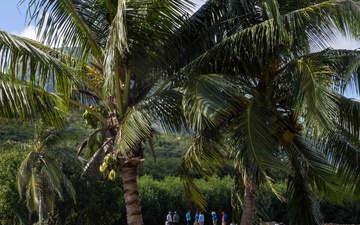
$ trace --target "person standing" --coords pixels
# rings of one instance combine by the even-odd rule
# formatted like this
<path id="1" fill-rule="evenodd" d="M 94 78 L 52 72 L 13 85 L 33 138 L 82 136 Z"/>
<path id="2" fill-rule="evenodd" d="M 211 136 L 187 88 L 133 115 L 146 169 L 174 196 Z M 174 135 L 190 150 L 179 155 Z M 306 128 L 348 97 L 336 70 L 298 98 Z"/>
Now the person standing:
<path id="1" fill-rule="evenodd" d="M 216 225 L 217 223 L 217 216 L 215 212 L 213 210 L 211 214 L 212 215 L 212 219 L 213 225 Z"/>
<path id="2" fill-rule="evenodd" d="M 172 219 L 172 215 L 170 210 L 169 212 L 166 219 L 166 224 L 168 225 L 172 225 L 173 220 Z"/>
<path id="3" fill-rule="evenodd" d="M 190 225 L 191 223 L 191 217 L 190 210 L 188 210 L 187 214 L 186 212 L 186 217 L 187 225 Z"/>
<path id="4" fill-rule="evenodd" d="M 178 225 L 179 224 L 180 216 L 176 213 L 178 212 L 174 211 L 173 219 L 173 223 L 174 225 Z"/>
<path id="5" fill-rule="evenodd" d="M 223 211 L 222 214 L 222 225 L 226 225 L 227 221 L 227 216 L 226 212 Z"/>
<path id="6" fill-rule="evenodd" d="M 46 224 L 50 225 L 53 224 L 53 220 L 52 216 L 50 212 L 48 212 L 48 223 Z"/>
<path id="7" fill-rule="evenodd" d="M 204 225 L 204 222 L 205 218 L 204 213 L 203 215 L 201 211 L 199 214 L 198 223 L 200 225 Z"/>
<path id="8" fill-rule="evenodd" d="M 195 218 L 194 225 L 198 225 L 199 223 L 198 224 L 199 216 L 199 212 L 197 211 L 195 215 Z"/>

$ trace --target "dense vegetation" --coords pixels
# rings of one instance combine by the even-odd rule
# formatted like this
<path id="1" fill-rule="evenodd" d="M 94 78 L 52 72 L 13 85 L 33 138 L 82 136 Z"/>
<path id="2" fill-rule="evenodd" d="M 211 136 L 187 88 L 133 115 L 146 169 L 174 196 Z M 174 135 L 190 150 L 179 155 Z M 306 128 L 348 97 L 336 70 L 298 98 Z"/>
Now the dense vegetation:
<path id="1" fill-rule="evenodd" d="M 166 135 L 159 135 L 154 145 L 156 152 L 156 162 L 153 158 L 150 149 L 146 149 L 146 159 L 139 171 L 139 185 L 142 201 L 144 224 L 157 225 L 163 222 L 168 211 L 177 211 L 181 218 L 181 222 L 185 223 L 185 213 L 189 209 L 194 213 L 197 209 L 185 199 L 184 189 L 179 177 L 179 169 L 182 157 L 188 146 L 188 141 L 185 137 Z M 63 164 L 63 170 L 70 178 L 76 190 L 76 200 L 75 204 L 69 196 L 65 196 L 63 201 L 56 200 L 56 207 L 53 213 L 56 224 L 89 224 L 124 224 L 126 220 L 124 203 L 123 199 L 114 196 L 122 196 L 121 182 L 119 176 L 114 182 L 106 179 L 81 176 L 81 171 L 76 170 L 72 165 Z M 16 130 L 17 125 L 6 124 L 4 127 L 0 144 L 0 169 L 1 173 L 0 180 L 0 224 L 29 224 L 29 220 L 37 221 L 37 215 L 33 213 L 30 218 L 26 206 L 25 199 L 21 199 L 16 189 L 16 174 L 21 162 L 27 153 L 26 147 L 33 139 L 33 129 L 31 124 L 23 125 L 20 130 Z M 208 204 L 205 214 L 207 222 L 211 220 L 210 211 L 216 211 L 219 216 L 221 211 L 227 211 L 230 219 L 234 216 L 231 210 L 231 201 L 230 197 L 233 183 L 231 175 L 220 174 L 208 179 L 198 179 L 197 184 L 203 193 Z M 285 204 L 281 202 L 272 193 L 269 187 L 263 186 L 257 202 L 259 210 L 256 214 L 265 221 L 282 221 L 288 224 L 288 217 Z M 348 202 L 342 206 L 329 203 L 321 200 L 321 206 L 324 213 L 324 221 L 342 223 L 357 223 L 360 219 L 355 215 L 360 215 L 360 204 L 353 202 Z M 77 129 L 73 130 L 74 138 L 66 145 L 74 147 L 89 131 L 73 118 L 72 123 Z M 283 192 L 287 189 L 283 180 L 274 186 L 279 192 Z M 18 135 L 16 140 L 12 139 L 15 131 Z M 76 148 L 68 148 L 75 155 Z M 225 173 L 231 173 L 230 169 Z"/>

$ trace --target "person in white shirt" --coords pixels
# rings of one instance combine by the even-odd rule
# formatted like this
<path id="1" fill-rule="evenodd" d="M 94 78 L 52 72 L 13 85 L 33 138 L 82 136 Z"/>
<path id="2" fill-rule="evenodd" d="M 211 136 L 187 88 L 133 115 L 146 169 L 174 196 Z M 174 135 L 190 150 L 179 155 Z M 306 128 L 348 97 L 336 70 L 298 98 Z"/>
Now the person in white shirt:
<path id="1" fill-rule="evenodd" d="M 173 220 L 172 219 L 172 215 L 170 210 L 169 212 L 166 219 L 166 224 L 168 225 L 172 225 Z"/>

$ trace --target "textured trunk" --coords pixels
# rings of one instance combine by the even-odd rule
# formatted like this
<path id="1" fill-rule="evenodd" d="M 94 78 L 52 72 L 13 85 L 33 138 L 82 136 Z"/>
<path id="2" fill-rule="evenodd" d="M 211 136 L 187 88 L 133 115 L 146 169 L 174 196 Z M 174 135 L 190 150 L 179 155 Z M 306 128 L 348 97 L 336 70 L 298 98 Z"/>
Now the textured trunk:
<path id="1" fill-rule="evenodd" d="M 120 165 L 120 175 L 122 179 L 123 185 L 124 196 L 126 212 L 127 224 L 130 225 L 143 225 L 142 213 L 141 208 L 140 199 L 137 182 L 137 168 L 138 164 L 142 162 L 143 151 L 140 145 L 131 149 L 132 156 L 128 158 L 128 156 L 120 155 L 122 154 L 117 155 L 117 159 Z M 117 136 L 118 128 L 119 123 L 115 114 L 109 115 L 107 123 L 108 127 L 113 127 L 105 133 L 105 138 L 110 140 Z M 104 152 L 108 153 L 114 151 L 115 149 L 114 145 L 110 141 L 109 145 L 104 148 Z"/>
<path id="2" fill-rule="evenodd" d="M 127 224 L 130 225 L 143 225 L 141 207 L 139 194 L 137 182 L 137 163 L 128 162 L 124 162 L 120 164 L 122 165 L 121 171 L 121 175 L 123 183 L 124 196 L 125 202 L 127 220 Z"/>
<path id="3" fill-rule="evenodd" d="M 255 209 L 255 186 L 250 177 L 246 177 L 245 181 L 245 185 L 244 202 L 243 211 L 240 225 L 252 225 L 254 217 L 253 216 Z"/>
<path id="4" fill-rule="evenodd" d="M 39 224 L 42 225 L 44 224 L 43 218 L 44 212 L 43 214 L 43 209 L 44 207 L 43 206 L 44 202 L 43 204 L 44 200 L 43 193 L 40 194 L 39 206 L 39 210 L 38 214 L 39 218 Z"/>

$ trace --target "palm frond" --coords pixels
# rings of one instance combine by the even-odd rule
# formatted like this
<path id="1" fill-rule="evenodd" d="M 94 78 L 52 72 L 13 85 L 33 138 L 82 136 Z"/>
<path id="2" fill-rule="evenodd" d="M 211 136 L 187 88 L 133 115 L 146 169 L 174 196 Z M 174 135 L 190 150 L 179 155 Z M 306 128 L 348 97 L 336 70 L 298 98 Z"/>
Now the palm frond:
<path id="1" fill-rule="evenodd" d="M 68 193 L 73 199 L 75 202 L 75 195 L 76 193 L 74 188 L 71 182 L 62 171 L 58 164 L 56 163 L 54 159 L 47 157 L 43 157 L 44 163 L 44 167 L 42 171 L 43 173 L 44 178 L 50 187 L 49 189 L 57 193 L 58 197 L 62 200 L 63 200 L 63 190 L 62 185 L 64 185 L 66 190 Z M 53 206 L 54 202 L 52 202 Z"/>
<path id="2" fill-rule="evenodd" d="M 116 151 L 126 154 L 131 154 L 131 148 L 136 147 L 140 144 L 151 138 L 154 133 L 154 131 L 151 125 L 151 121 L 149 116 L 146 111 L 136 105 L 135 106 L 129 107 L 127 111 L 122 120 L 122 122 L 119 126 L 119 130 L 115 140 Z"/>
<path id="3" fill-rule="evenodd" d="M 230 84 L 231 80 L 227 80 L 224 76 L 215 74 L 207 74 L 194 77 L 192 81 L 188 83 L 187 87 L 184 94 L 183 101 L 184 112 L 190 124 L 190 128 L 195 131 L 202 130 L 202 127 L 214 127 L 226 120 L 229 115 L 237 109 L 233 104 L 244 105 L 248 100 L 243 96 L 237 93 L 235 88 Z"/>
<path id="4" fill-rule="evenodd" d="M 38 207 L 41 202 L 41 193 L 43 188 L 42 185 L 42 180 L 41 176 L 38 176 L 40 175 L 34 171 L 36 170 L 31 170 L 32 172 L 29 178 L 27 185 L 28 187 L 26 191 L 26 200 L 27 206 L 30 211 L 34 211 L 39 212 L 39 207 Z"/>
<path id="5" fill-rule="evenodd" d="M 32 87 L 26 83 L 9 82 L 9 81 L 0 79 L 0 114 L 2 117 L 2 119 L 7 118 L 15 118 L 20 121 L 24 121 L 30 118 L 36 118 L 41 119 L 48 124 L 53 125 L 58 125 L 63 124 L 62 111 L 60 111 L 66 108 L 66 106 L 62 98 L 57 95 L 43 90 L 43 89 Z"/>
<path id="6" fill-rule="evenodd" d="M 306 175 L 304 165 L 301 165 L 304 163 L 302 157 L 295 151 L 289 153 L 289 159 L 291 163 L 293 171 L 291 175 L 288 180 L 288 187 L 286 196 L 289 200 L 288 204 L 289 208 L 290 220 L 295 224 L 314 224 L 318 225 L 322 224 L 320 208 L 318 202 L 310 188 L 311 181 L 309 177 Z M 297 207 L 301 205 L 303 207 Z"/>
<path id="7" fill-rule="evenodd" d="M 348 189 L 347 194 L 356 194 L 359 188 L 358 183 L 359 179 L 358 162 L 359 133 L 358 127 L 359 125 L 359 106 L 359 101 L 354 99 L 348 99 L 338 95 L 338 106 L 341 110 L 336 127 L 323 138 L 319 143 L 328 159 L 336 169 L 345 185 L 344 189 Z"/>
<path id="8" fill-rule="evenodd" d="M 266 169 L 269 168 L 275 168 L 282 171 L 288 171 L 287 167 L 280 161 L 282 155 L 279 148 L 279 141 L 287 128 L 287 122 L 283 121 L 280 112 L 270 110 L 264 106 L 260 105 L 253 101 L 240 111 L 232 120 L 236 121 L 230 128 L 230 134 L 237 147 L 234 150 L 235 162 L 239 163 L 238 168 L 242 171 L 247 171 L 243 167 L 248 167 L 248 166 L 256 171 L 257 169 L 264 178 L 268 179 Z"/>
<path id="9" fill-rule="evenodd" d="M 211 0 L 205 2 L 202 6 L 187 19 L 182 27 L 169 38 L 168 42 L 165 46 L 167 54 L 176 63 L 175 70 L 176 72 L 180 68 L 196 58 L 211 48 L 217 43 L 228 37 L 238 31 L 251 25 L 256 17 L 256 13 L 254 5 L 247 5 L 245 1 L 209 1 Z"/>
<path id="10" fill-rule="evenodd" d="M 347 35 L 351 34 L 355 36 L 357 35 L 358 23 L 357 24 L 359 13 L 359 4 L 357 1 L 347 0 L 343 0 L 339 1 L 326 1 L 294 11 L 285 15 L 283 20 L 291 22 L 286 24 L 290 28 L 291 36 L 304 37 L 301 33 L 305 30 L 307 30 L 307 34 L 311 41 L 313 50 L 317 50 L 322 49 L 332 43 L 336 35 L 336 31 L 339 30 L 342 34 Z"/>
<path id="11" fill-rule="evenodd" d="M 27 18 L 29 19 L 29 23 L 33 22 L 37 24 L 38 32 L 38 36 L 41 36 L 42 41 L 50 46 L 55 46 L 65 48 L 64 50 L 70 51 L 78 54 L 81 59 L 87 59 L 90 48 L 97 56 L 102 56 L 102 52 L 99 46 L 100 41 L 93 31 L 104 31 L 102 22 L 105 20 L 97 20 L 106 16 L 97 14 L 100 17 L 95 17 L 93 13 L 97 12 L 91 7 L 102 7 L 98 4 L 94 4 L 98 1 L 81 2 L 72 0 L 52 1 L 41 0 L 41 1 L 32 0 L 28 2 Z M 67 48 L 71 46 L 78 46 L 77 50 Z M 20 5 L 25 2 L 21 0 Z M 99 32 L 98 34 L 103 34 L 103 32 Z M 107 23 L 105 27 L 109 27 Z"/>
<path id="12" fill-rule="evenodd" d="M 193 137 L 192 144 L 187 151 L 182 161 L 181 168 L 181 176 L 183 181 L 183 185 L 185 189 L 186 197 L 195 203 L 199 208 L 205 209 L 207 203 L 205 201 L 204 197 L 195 183 L 193 179 L 198 175 L 206 177 L 211 177 L 216 171 L 220 171 L 225 165 L 229 163 L 226 158 L 228 154 L 226 149 L 220 140 L 223 138 L 220 134 L 218 135 L 213 135 L 215 132 L 212 130 L 206 130 L 202 132 L 209 134 L 207 135 L 204 134 Z"/>
<path id="13" fill-rule="evenodd" d="M 51 188 L 54 192 L 56 192 L 60 199 L 61 200 L 63 200 L 62 190 L 61 181 L 61 171 L 58 167 L 53 161 L 53 160 L 47 157 L 42 157 L 43 164 L 44 166 L 42 170 L 41 169 L 41 173 L 44 178 L 44 182 L 46 182 Z"/>
<path id="14" fill-rule="evenodd" d="M 224 73 L 233 74 L 240 70 L 242 76 L 246 76 L 248 72 L 258 68 L 265 68 L 261 65 L 266 65 L 266 60 L 276 57 L 282 60 L 299 56 L 310 52 L 310 46 L 315 44 L 323 47 L 330 43 L 335 36 L 333 29 L 341 24 L 346 25 L 348 20 L 351 22 L 358 20 L 359 13 L 359 9 L 353 1 L 328 1 L 286 14 L 281 17 L 281 26 L 279 27 L 274 19 L 270 19 L 263 22 L 242 30 L 225 39 L 197 58 L 182 68 L 179 72 L 181 78 L 187 78 L 194 74 Z M 345 10 L 348 14 L 345 21 L 339 10 Z"/>
<path id="15" fill-rule="evenodd" d="M 341 194 L 343 191 L 336 175 L 337 168 L 330 162 L 328 157 L 326 157 L 323 153 L 322 149 L 316 150 L 320 147 L 317 145 L 315 150 L 311 145 L 312 141 L 310 137 L 307 144 L 298 134 L 294 139 L 294 144 L 299 151 L 301 155 L 300 157 L 306 162 L 306 172 L 312 182 L 310 184 L 312 188 L 313 192 L 329 200 L 341 203 L 343 197 Z"/>
<path id="16" fill-rule="evenodd" d="M 77 72 L 76 68 L 69 66 L 69 60 L 74 60 L 63 54 L 62 54 L 57 50 L 50 48 L 32 40 L 10 34 L 0 30 L 0 57 L 1 71 L 4 73 L 10 74 L 14 77 L 11 79 L 16 79 L 29 81 L 35 85 L 40 87 L 49 88 L 48 85 L 51 83 L 55 84 L 54 80 L 62 81 L 65 82 L 66 78 L 76 82 Z"/>
<path id="17" fill-rule="evenodd" d="M 182 131 L 185 127 L 185 119 L 183 115 L 182 107 L 181 102 L 182 104 L 182 95 L 180 92 L 173 90 L 167 90 L 151 96 L 138 103 L 137 107 L 141 108 L 145 111 L 147 111 L 149 115 L 153 115 L 151 117 L 152 124 L 161 128 L 164 132 L 173 133 Z"/>
<path id="18" fill-rule="evenodd" d="M 358 128 L 359 128 L 360 124 L 360 100 L 358 99 L 348 99 L 344 97 L 340 97 L 338 103 L 339 103 L 339 107 L 341 110 L 339 116 L 339 122 L 341 127 L 348 132 L 351 136 L 349 137 L 353 142 L 355 146 L 359 146 L 359 140 L 360 132 Z"/>
<path id="19" fill-rule="evenodd" d="M 117 7 L 117 12 L 112 22 L 110 29 L 109 38 L 107 42 L 105 52 L 106 50 L 106 55 L 104 65 L 104 70 L 105 80 L 103 93 L 109 93 L 107 92 L 113 93 L 115 87 L 114 82 L 119 82 L 114 80 L 113 75 L 113 68 L 119 65 L 114 64 L 129 51 L 126 28 L 126 0 L 119 0 Z"/>
<path id="20" fill-rule="evenodd" d="M 34 164 L 37 160 L 38 155 L 33 152 L 30 152 L 25 158 L 22 162 L 18 170 L 16 179 L 18 191 L 19 193 L 21 199 L 23 195 L 23 190 L 27 184 L 29 179 L 32 175 L 34 166 Z"/>
<path id="21" fill-rule="evenodd" d="M 329 163 L 335 168 L 334 172 L 338 175 L 339 183 L 342 184 L 342 189 L 341 193 L 345 196 L 340 195 L 345 199 L 350 198 L 358 198 L 359 188 L 360 188 L 358 184 L 360 180 L 358 164 L 359 162 L 359 154 L 358 149 L 356 144 L 354 144 L 348 141 L 352 139 L 350 134 L 346 135 L 348 133 L 345 131 L 341 131 L 337 130 L 331 133 L 327 136 L 323 138 L 319 144 L 319 148 L 321 148 Z"/>

